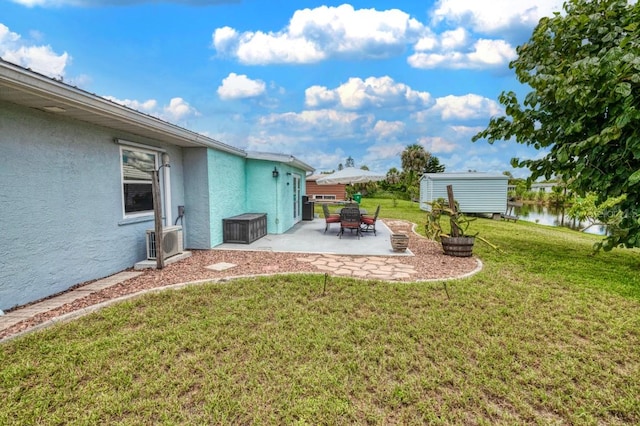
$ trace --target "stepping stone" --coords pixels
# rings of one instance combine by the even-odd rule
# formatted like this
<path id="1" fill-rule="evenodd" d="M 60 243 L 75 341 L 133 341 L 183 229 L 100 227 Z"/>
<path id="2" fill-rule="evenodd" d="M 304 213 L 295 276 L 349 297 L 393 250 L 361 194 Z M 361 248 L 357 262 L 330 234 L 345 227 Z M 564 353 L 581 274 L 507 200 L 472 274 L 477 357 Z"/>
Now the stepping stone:
<path id="1" fill-rule="evenodd" d="M 222 271 L 233 268 L 234 267 L 238 265 L 230 263 L 225 262 L 221 262 L 211 265 L 205 267 L 208 269 L 218 271 Z"/>

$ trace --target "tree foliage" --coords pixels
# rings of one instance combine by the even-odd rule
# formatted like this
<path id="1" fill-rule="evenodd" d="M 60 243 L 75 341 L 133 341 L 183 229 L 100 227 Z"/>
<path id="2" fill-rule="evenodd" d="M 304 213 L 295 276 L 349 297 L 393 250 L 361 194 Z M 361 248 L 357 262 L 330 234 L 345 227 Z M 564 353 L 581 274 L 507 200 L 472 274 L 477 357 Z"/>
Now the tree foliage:
<path id="1" fill-rule="evenodd" d="M 418 198 L 419 193 L 419 181 L 423 174 L 427 172 L 444 172 L 444 166 L 440 164 L 439 159 L 426 150 L 420 144 L 413 144 L 406 147 L 401 154 L 401 163 L 402 167 L 401 180 L 405 190 L 409 195 L 410 199 Z"/>
<path id="2" fill-rule="evenodd" d="M 598 203 L 627 194 L 617 205 L 624 214 L 617 230 L 600 244 L 606 251 L 617 246 L 640 247 L 640 225 L 637 208 L 640 198 L 640 4 L 623 0 L 567 0 L 564 5 L 565 13 L 541 19 L 528 42 L 517 48 L 518 57 L 510 65 L 520 82 L 532 88 L 521 103 L 514 92 L 503 92 L 498 99 L 505 108 L 506 116 L 492 118 L 487 128 L 473 137 L 474 141 L 485 138 L 490 142 L 515 138 L 516 142 L 548 151 L 541 159 L 512 159 L 513 166 L 530 168 L 532 181 L 543 176 L 547 179 L 556 176 L 569 183 L 569 188 L 582 196 L 590 192 L 597 193 Z"/>

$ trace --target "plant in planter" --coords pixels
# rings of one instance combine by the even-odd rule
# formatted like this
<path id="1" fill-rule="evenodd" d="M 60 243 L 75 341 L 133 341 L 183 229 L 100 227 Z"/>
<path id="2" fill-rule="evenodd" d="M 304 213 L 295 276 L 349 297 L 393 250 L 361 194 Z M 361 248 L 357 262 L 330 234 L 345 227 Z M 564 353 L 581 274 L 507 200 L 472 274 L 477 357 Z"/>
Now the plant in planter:
<path id="1" fill-rule="evenodd" d="M 453 208 L 444 205 L 444 200 L 438 200 L 428 203 L 431 208 L 427 215 L 427 221 L 425 228 L 427 237 L 432 239 L 441 243 L 445 254 L 460 257 L 467 257 L 471 256 L 477 233 L 472 235 L 467 232 L 470 222 L 476 219 L 468 217 L 457 211 L 454 203 Z M 443 216 L 448 218 L 451 231 L 449 233 L 444 232 L 441 222 Z"/>
<path id="2" fill-rule="evenodd" d="M 467 231 L 471 222 L 477 219 L 474 217 L 469 217 L 459 212 L 453 196 L 452 185 L 447 186 L 448 200 L 448 204 L 444 199 L 440 199 L 427 203 L 431 208 L 427 215 L 427 222 L 425 226 L 425 230 L 427 237 L 432 239 L 441 243 L 445 254 L 460 257 L 471 257 L 476 237 L 493 248 L 500 251 L 498 247 L 490 243 L 485 238 L 477 237 L 477 233 L 470 235 Z M 443 216 L 448 218 L 451 230 L 449 234 L 445 233 L 442 227 L 441 220 Z"/>

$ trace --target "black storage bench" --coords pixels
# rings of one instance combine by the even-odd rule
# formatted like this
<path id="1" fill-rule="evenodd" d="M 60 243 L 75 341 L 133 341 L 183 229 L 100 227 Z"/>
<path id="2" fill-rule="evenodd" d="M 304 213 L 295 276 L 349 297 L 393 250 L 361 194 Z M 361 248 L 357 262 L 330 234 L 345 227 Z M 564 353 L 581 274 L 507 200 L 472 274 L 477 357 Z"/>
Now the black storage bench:
<path id="1" fill-rule="evenodd" d="M 240 243 L 249 244 L 266 235 L 267 233 L 267 217 L 266 213 L 248 213 L 223 219 L 223 243 Z"/>

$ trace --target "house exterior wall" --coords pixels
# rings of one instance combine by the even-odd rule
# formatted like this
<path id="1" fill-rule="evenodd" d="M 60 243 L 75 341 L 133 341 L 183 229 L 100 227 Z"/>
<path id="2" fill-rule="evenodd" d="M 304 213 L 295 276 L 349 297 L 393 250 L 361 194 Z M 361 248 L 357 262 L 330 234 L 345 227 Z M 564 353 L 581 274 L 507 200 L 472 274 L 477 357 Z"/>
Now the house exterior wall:
<path id="1" fill-rule="evenodd" d="M 185 212 L 183 232 L 185 239 L 185 248 L 190 249 L 207 249 L 212 247 L 210 204 L 210 194 L 208 185 L 209 179 L 209 171 L 207 157 L 207 148 L 188 148 L 184 149 L 184 168 L 185 172 L 184 176 L 185 186 L 189 189 L 185 195 Z"/>
<path id="2" fill-rule="evenodd" d="M 447 199 L 447 186 L 452 184 L 454 196 L 459 205 L 460 211 L 464 213 L 504 213 L 506 209 L 507 197 L 507 189 L 508 177 L 500 175 L 465 173 L 455 174 L 439 173 L 437 174 L 425 174 L 422 178 L 420 184 L 420 207 L 424 210 L 429 210 L 429 206 L 425 203 L 441 198 Z"/>
<path id="3" fill-rule="evenodd" d="M 256 213 L 267 213 L 267 232 L 273 234 L 284 233 L 301 219 L 302 197 L 306 192 L 304 183 L 305 171 L 284 163 L 276 163 L 269 161 L 248 159 L 246 168 L 247 184 L 247 212 Z M 294 217 L 294 175 L 298 175 L 300 179 L 300 197 L 296 200 L 298 207 L 298 217 Z M 277 167 L 279 174 L 278 178 L 273 178 L 272 174 L 273 168 Z"/>
<path id="4" fill-rule="evenodd" d="M 216 150 L 207 149 L 207 158 L 209 173 L 208 183 L 209 195 L 209 218 L 211 238 L 211 245 L 206 248 L 211 248 L 223 242 L 223 219 L 229 217 L 242 214 L 247 212 L 246 194 L 245 158 Z"/>
<path id="5" fill-rule="evenodd" d="M 6 309 L 33 301 L 65 290 L 78 283 L 107 276 L 131 267 L 134 263 L 146 258 L 145 231 L 153 227 L 153 215 L 125 220 L 123 213 L 120 146 L 112 142 L 115 136 L 142 143 L 153 143 L 130 135 L 115 135 L 105 128 L 67 119 L 61 116 L 0 102 L 0 222 L 4 241 L 0 246 L 0 309 Z M 184 183 L 182 177 L 182 150 L 176 147 L 166 146 L 172 166 L 171 171 L 172 211 L 175 217 L 178 205 L 184 205 Z"/>

